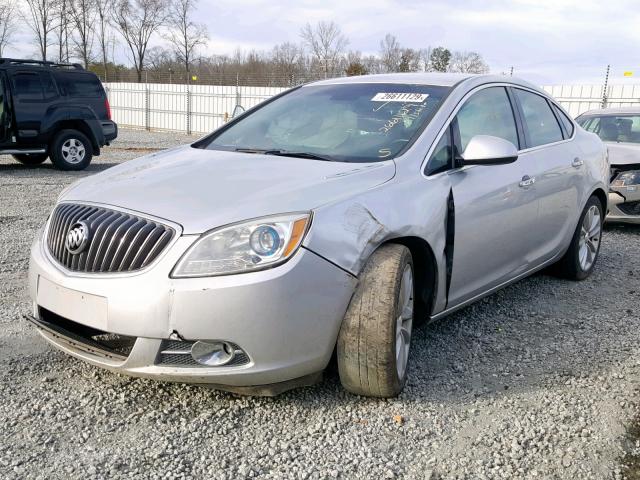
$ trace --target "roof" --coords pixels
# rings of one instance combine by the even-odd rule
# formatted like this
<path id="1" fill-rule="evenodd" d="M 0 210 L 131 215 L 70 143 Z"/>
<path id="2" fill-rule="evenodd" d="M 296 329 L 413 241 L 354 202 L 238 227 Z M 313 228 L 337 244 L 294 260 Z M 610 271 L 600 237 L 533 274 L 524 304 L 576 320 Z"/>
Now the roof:
<path id="1" fill-rule="evenodd" d="M 581 114 L 580 116 L 591 116 L 600 115 L 598 116 L 607 115 L 640 115 L 640 105 L 634 107 L 610 108 L 597 109 L 588 111 Z"/>
<path id="2" fill-rule="evenodd" d="M 467 84 L 471 87 L 477 86 L 487 83 L 503 83 L 526 87 L 537 91 L 544 95 L 549 96 L 549 94 L 538 87 L 522 79 L 516 77 L 500 75 L 484 74 L 452 73 L 426 72 L 410 73 L 395 73 L 357 76 L 333 78 L 314 82 L 306 85 L 323 85 L 338 84 L 361 83 L 386 83 L 409 84 L 421 84 L 426 85 L 452 87 L 464 81 Z"/>
<path id="3" fill-rule="evenodd" d="M 420 84 L 440 86 L 452 86 L 465 79 L 476 76 L 472 74 L 448 73 L 421 72 L 419 73 L 397 73 L 368 75 L 333 78 L 319 81 L 311 83 L 314 85 L 339 84 L 354 83 L 389 83 L 412 84 Z"/>

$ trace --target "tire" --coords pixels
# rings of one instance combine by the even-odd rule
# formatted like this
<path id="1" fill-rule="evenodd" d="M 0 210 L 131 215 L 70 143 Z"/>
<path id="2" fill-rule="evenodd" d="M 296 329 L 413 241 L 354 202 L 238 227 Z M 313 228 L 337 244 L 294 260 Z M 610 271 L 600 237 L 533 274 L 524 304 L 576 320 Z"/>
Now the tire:
<path id="1" fill-rule="evenodd" d="M 75 130 L 67 129 L 59 132 L 54 138 L 50 148 L 50 156 L 52 161 L 56 168 L 67 171 L 76 171 L 85 169 L 90 164 L 93 154 L 93 148 L 90 141 L 82 132 Z"/>
<path id="2" fill-rule="evenodd" d="M 593 270 L 597 261 L 600 248 L 604 217 L 603 206 L 598 197 L 592 196 L 588 201 L 581 215 L 569 248 L 563 257 L 555 266 L 555 272 L 560 276 L 572 280 L 580 281 L 589 277 Z"/>
<path id="3" fill-rule="evenodd" d="M 354 394 L 377 397 L 395 397 L 401 392 L 406 382 L 408 359 L 413 319 L 414 296 L 413 265 L 411 253 L 407 247 L 395 244 L 381 246 L 370 258 L 361 275 L 359 284 L 347 310 L 338 336 L 337 349 L 337 359 L 339 375 L 343 387 Z M 402 338 L 405 348 L 397 350 L 398 343 Z"/>
<path id="4" fill-rule="evenodd" d="M 47 152 L 42 154 L 13 154 L 12 157 L 19 162 L 25 165 L 38 165 L 46 161 L 48 156 Z"/>

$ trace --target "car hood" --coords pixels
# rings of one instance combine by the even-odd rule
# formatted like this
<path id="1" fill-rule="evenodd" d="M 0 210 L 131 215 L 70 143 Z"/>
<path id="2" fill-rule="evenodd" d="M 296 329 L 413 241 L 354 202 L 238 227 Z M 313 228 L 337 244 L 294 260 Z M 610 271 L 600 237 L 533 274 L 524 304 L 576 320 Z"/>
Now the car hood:
<path id="1" fill-rule="evenodd" d="M 609 154 L 609 160 L 611 165 L 640 164 L 640 144 L 606 142 Z"/>
<path id="2" fill-rule="evenodd" d="M 371 163 L 349 163 L 199 149 L 184 146 L 132 160 L 77 182 L 61 195 L 59 201 L 89 202 L 119 207 L 169 220 L 181 224 L 184 234 L 197 234 L 222 225 L 262 216 L 298 211 L 306 211 L 377 186 L 393 178 L 395 171 L 394 161 Z"/>

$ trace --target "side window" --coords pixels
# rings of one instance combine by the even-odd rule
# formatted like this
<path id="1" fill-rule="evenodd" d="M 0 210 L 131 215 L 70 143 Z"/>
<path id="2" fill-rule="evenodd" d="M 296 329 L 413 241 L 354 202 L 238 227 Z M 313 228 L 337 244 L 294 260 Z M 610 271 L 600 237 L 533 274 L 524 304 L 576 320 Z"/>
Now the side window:
<path id="1" fill-rule="evenodd" d="M 506 90 L 502 87 L 491 87 L 479 91 L 470 98 L 459 111 L 456 116 L 460 138 L 460 151 L 463 152 L 473 136 L 478 135 L 492 135 L 510 141 L 517 147 L 519 146 L 517 131 L 513 110 Z"/>
<path id="2" fill-rule="evenodd" d="M 58 95 L 57 90 L 52 77 L 48 72 L 44 72 L 40 74 L 42 82 L 43 90 L 45 99 L 55 98 Z"/>
<path id="3" fill-rule="evenodd" d="M 447 128 L 445 132 L 439 141 L 428 162 L 425 173 L 427 175 L 432 175 L 449 169 L 453 165 L 452 158 L 453 160 L 452 152 L 451 129 Z"/>
<path id="4" fill-rule="evenodd" d="M 530 147 L 535 147 L 563 140 L 562 132 L 559 124 L 546 99 L 540 95 L 520 89 L 514 88 L 515 95 L 520 102 L 529 136 Z"/>
<path id="5" fill-rule="evenodd" d="M 19 101 L 40 101 L 44 99 L 42 86 L 40 78 L 37 73 L 17 73 L 12 76 L 13 85 L 16 96 Z"/>
<path id="6" fill-rule="evenodd" d="M 553 107 L 558 117 L 563 125 L 565 131 L 568 139 L 573 135 L 574 127 L 573 123 L 571 121 L 563 111 L 556 106 L 554 104 Z"/>
<path id="7" fill-rule="evenodd" d="M 585 120 L 585 118 L 581 119 L 578 123 L 586 130 L 592 133 L 596 133 L 599 129 L 600 118 L 598 117 L 590 117 L 592 118 L 587 117 Z"/>

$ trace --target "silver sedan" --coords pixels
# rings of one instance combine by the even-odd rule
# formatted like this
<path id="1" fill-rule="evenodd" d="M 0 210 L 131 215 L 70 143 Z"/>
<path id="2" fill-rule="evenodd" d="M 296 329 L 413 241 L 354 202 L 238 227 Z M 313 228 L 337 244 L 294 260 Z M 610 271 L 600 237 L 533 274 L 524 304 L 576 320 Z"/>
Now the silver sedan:
<path id="1" fill-rule="evenodd" d="M 340 379 L 346 389 L 359 395 L 396 396 L 406 384 L 413 327 L 418 322 L 436 320 L 551 264 L 560 275 L 577 281 L 588 277 L 597 262 L 609 186 L 609 167 L 604 146 L 596 135 L 584 131 L 543 91 L 523 81 L 505 77 L 432 74 L 397 74 L 326 80 L 294 88 L 246 112 L 196 143 L 134 160 L 79 181 L 64 191 L 31 248 L 29 283 L 34 310 L 29 317 L 49 342 L 71 355 L 118 372 L 162 380 L 201 383 L 245 393 L 271 394 L 318 381 L 335 353 Z"/>
<path id="2" fill-rule="evenodd" d="M 640 107 L 633 108 L 612 108 L 589 111 L 578 117 L 577 122 L 587 130 L 596 134 L 601 138 L 608 148 L 611 171 L 611 185 L 609 199 L 609 211 L 607 217 L 607 221 L 640 224 Z"/>

